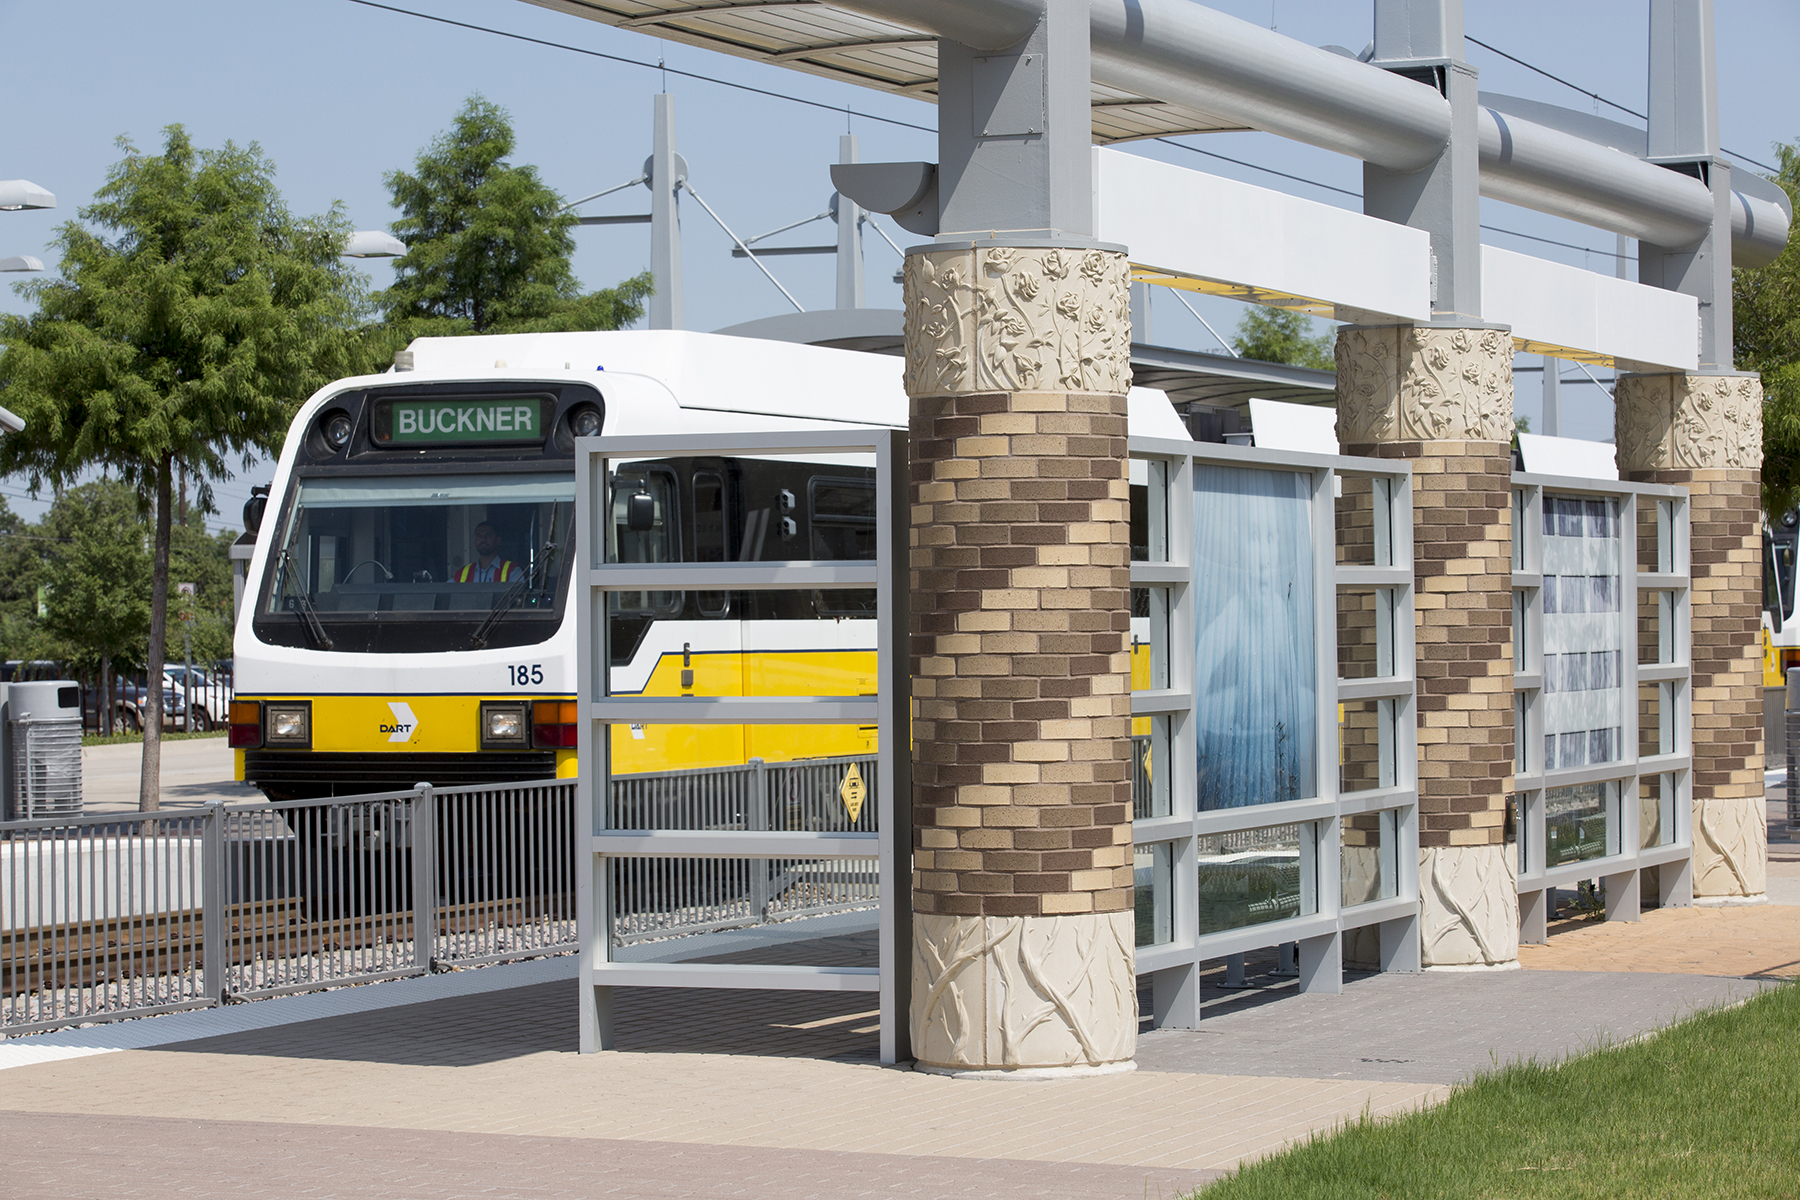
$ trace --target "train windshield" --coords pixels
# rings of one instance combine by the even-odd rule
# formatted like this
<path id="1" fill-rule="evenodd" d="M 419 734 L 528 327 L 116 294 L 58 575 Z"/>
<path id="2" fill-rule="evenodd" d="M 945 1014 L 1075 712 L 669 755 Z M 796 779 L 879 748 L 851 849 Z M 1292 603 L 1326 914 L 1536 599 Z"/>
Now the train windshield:
<path id="1" fill-rule="evenodd" d="M 270 565 L 256 628 L 266 642 L 349 651 L 432 652 L 530 644 L 550 637 L 561 616 L 573 526 L 573 473 L 309 478 L 300 481 Z"/>

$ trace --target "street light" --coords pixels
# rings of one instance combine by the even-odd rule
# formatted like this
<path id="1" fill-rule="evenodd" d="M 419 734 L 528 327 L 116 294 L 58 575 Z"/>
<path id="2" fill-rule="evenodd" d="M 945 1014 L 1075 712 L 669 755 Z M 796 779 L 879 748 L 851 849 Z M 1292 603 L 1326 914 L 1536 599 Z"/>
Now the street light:
<path id="1" fill-rule="evenodd" d="M 408 253 L 408 246 L 385 231 L 355 231 L 347 238 L 341 256 L 360 258 L 399 257 Z"/>
<path id="2" fill-rule="evenodd" d="M 0 259 L 0 272 L 36 272 L 44 270 L 44 265 L 41 259 L 28 255 L 20 255 Z"/>
<path id="3" fill-rule="evenodd" d="M 10 211 L 40 209 L 54 209 L 57 205 L 56 198 L 52 193 L 26 180 L 0 180 L 0 210 Z"/>

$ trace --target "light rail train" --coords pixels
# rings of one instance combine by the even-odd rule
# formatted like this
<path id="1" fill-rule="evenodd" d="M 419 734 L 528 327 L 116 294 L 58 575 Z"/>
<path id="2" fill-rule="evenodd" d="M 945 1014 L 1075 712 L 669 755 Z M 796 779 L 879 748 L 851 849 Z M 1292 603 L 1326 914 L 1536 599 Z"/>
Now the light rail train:
<path id="1" fill-rule="evenodd" d="M 245 510 L 257 538 L 235 637 L 236 690 L 229 731 L 239 777 L 278 799 L 575 776 L 576 608 L 572 593 L 575 438 L 591 434 L 650 435 L 825 429 L 844 423 L 905 427 L 907 408 L 899 358 L 748 338 L 661 331 L 420 338 L 402 358 L 411 368 L 342 380 L 323 388 L 297 413 L 268 493 Z M 874 596 L 854 592 L 652 592 L 616 595 L 609 614 L 613 692 L 657 695 L 853 695 L 874 690 Z M 872 467 L 855 461 L 698 458 L 615 464 L 607 538 L 622 562 L 872 558 L 876 541 Z M 872 753 L 873 729 L 751 726 L 613 728 L 613 772 L 633 774 Z M 1133 433 L 1185 439 L 1187 432 L 1161 393 L 1134 388 L 1129 411 Z"/>

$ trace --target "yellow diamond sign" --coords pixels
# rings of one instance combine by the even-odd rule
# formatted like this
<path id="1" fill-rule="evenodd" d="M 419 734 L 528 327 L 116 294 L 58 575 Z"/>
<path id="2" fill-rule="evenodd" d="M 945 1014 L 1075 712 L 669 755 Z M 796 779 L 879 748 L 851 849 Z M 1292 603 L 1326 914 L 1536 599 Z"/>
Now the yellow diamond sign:
<path id="1" fill-rule="evenodd" d="M 866 787 L 857 764 L 852 763 L 842 781 L 839 790 L 840 795 L 852 824 L 858 820 L 866 797 Z"/>

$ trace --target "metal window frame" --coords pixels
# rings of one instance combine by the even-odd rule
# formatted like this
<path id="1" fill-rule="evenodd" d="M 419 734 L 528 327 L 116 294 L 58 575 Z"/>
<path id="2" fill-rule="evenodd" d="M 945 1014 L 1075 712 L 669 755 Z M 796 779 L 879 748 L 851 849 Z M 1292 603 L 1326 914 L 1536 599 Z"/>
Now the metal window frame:
<path id="1" fill-rule="evenodd" d="M 1170 770 L 1170 816 L 1142 818 L 1133 822 L 1134 846 L 1170 845 L 1172 862 L 1172 940 L 1136 949 L 1136 973 L 1151 976 L 1155 1027 L 1193 1028 L 1200 1018 L 1200 969 L 1203 962 L 1289 942 L 1298 943 L 1300 990 L 1334 993 L 1342 990 L 1344 933 L 1378 926 L 1382 970 L 1417 971 L 1420 965 L 1418 862 L 1417 739 L 1411 465 L 1403 462 L 1148 438 L 1129 439 L 1130 458 L 1163 464 L 1163 495 L 1151 503 L 1152 547 L 1162 533 L 1166 560 L 1131 563 L 1131 586 L 1165 593 L 1170 648 L 1194 647 L 1197 631 L 1192 584 L 1194 470 L 1196 463 L 1298 473 L 1310 475 L 1315 589 L 1318 795 L 1289 802 L 1199 813 L 1195 771 Z M 1314 911 L 1294 918 L 1204 935 L 1198 932 L 1198 857 L 1200 837 L 1286 824 L 1301 826 L 1303 891 L 1311 887 Z M 1337 677 L 1337 593 L 1347 587 L 1393 589 L 1393 676 L 1345 681 Z M 1396 776 L 1392 787 L 1342 794 L 1338 770 L 1338 703 L 1366 699 L 1391 700 Z M 1343 817 L 1395 810 L 1395 895 L 1345 909 L 1341 902 L 1341 825 Z M 1386 537 L 1376 543 L 1382 566 L 1349 565 L 1337 562 L 1336 479 L 1346 476 L 1371 478 L 1373 495 L 1385 491 Z M 1191 649 L 1168 654 L 1168 687 L 1132 692 L 1132 716 L 1167 716 L 1171 761 L 1192 764 L 1196 759 L 1194 656 Z"/>
<path id="2" fill-rule="evenodd" d="M 580 921 L 580 1050 L 586 1054 L 612 1046 L 614 987 L 705 987 L 876 992 L 880 1003 L 880 1061 L 890 1064 L 907 1058 L 911 930 L 911 796 L 909 755 L 895 752 L 907 743 L 911 667 L 906 653 L 910 583 L 902 523 L 907 513 L 907 432 L 886 427 L 843 426 L 835 429 L 763 433 L 609 436 L 576 440 L 577 584 L 582 590 L 582 619 L 577 622 L 580 784 L 577 805 L 577 910 Z M 607 862 L 614 857 L 875 857 L 880 882 L 878 968 L 617 962 L 611 955 Z M 633 723 L 726 724 L 851 724 L 877 727 L 878 833 L 620 830 L 603 828 L 611 770 L 608 725 Z M 610 695 L 606 592 L 627 591 L 850 589 L 877 591 L 877 694 L 873 697 L 798 697 L 654 698 Z M 819 456 L 865 453 L 875 459 L 878 544 L 875 562 L 809 561 L 643 564 L 612 564 L 605 561 L 608 462 L 687 457 Z"/>
<path id="3" fill-rule="evenodd" d="M 1691 515 L 1687 489 L 1674 486 L 1515 472 L 1511 478 L 1515 523 L 1512 585 L 1515 611 L 1523 618 L 1523 638 L 1516 640 L 1514 669 L 1516 766 L 1513 802 L 1518 813 L 1520 941 L 1540 944 L 1546 941 L 1551 891 L 1589 879 L 1605 880 L 1607 920 L 1638 921 L 1641 911 L 1642 870 L 1659 867 L 1659 904 L 1684 907 L 1692 902 L 1692 770 Z M 1621 644 L 1621 756 L 1613 763 L 1547 771 L 1543 769 L 1543 497 L 1547 493 L 1619 500 Z M 1619 798 L 1608 815 L 1608 855 L 1549 868 L 1545 858 L 1547 834 L 1546 790 L 1590 782 L 1618 782 Z M 1655 847 L 1638 848 L 1637 823 L 1624 815 L 1638 813 L 1642 777 L 1673 775 L 1673 840 Z M 1640 757 L 1640 684 L 1668 683 L 1673 697 L 1672 752 Z M 1668 592 L 1672 663 L 1639 663 L 1639 605 L 1645 592 Z M 1656 504 L 1660 539 L 1667 538 L 1670 571 L 1641 571 L 1638 542 L 1640 500 Z"/>

